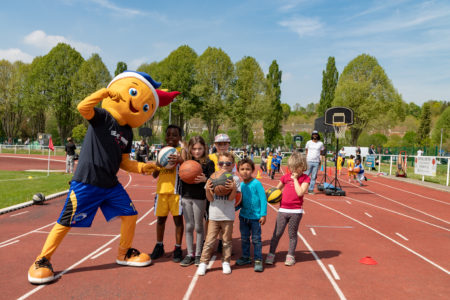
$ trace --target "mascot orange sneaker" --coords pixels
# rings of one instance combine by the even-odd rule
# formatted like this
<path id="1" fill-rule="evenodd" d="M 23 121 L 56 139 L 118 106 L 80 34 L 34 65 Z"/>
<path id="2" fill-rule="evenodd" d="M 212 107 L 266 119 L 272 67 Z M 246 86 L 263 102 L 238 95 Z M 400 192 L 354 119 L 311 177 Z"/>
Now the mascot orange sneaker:
<path id="1" fill-rule="evenodd" d="M 149 255 L 145 253 L 141 253 L 137 249 L 131 248 L 127 249 L 119 249 L 119 253 L 117 258 L 116 261 L 117 264 L 122 265 L 141 267 L 150 265 L 152 263 L 151 259 Z"/>
<path id="2" fill-rule="evenodd" d="M 50 282 L 54 280 L 54 274 L 52 266 L 50 262 L 46 257 L 43 257 L 38 260 L 29 268 L 28 275 L 28 279 L 30 283 L 37 284 L 42 284 Z"/>

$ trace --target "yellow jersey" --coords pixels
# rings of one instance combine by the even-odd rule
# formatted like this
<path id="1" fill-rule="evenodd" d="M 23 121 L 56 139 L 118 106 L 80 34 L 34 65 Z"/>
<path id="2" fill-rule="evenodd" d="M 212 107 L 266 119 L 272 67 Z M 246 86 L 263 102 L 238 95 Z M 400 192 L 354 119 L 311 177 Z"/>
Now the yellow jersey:
<path id="1" fill-rule="evenodd" d="M 181 183 L 178 172 L 179 168 L 179 163 L 174 168 L 168 169 L 162 167 L 159 174 L 157 182 L 157 187 L 156 192 L 159 194 L 180 194 Z M 178 154 L 180 153 L 181 149 L 180 147 L 176 147 Z"/>

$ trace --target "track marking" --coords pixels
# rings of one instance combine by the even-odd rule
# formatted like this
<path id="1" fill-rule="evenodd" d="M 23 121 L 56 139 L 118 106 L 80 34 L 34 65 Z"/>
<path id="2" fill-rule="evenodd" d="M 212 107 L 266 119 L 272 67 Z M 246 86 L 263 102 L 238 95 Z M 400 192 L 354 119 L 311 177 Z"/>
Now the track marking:
<path id="1" fill-rule="evenodd" d="M 400 215 L 404 217 L 412 219 L 416 221 L 424 223 L 428 225 L 432 226 L 448 231 L 450 231 L 450 229 L 422 220 L 417 218 L 406 215 L 402 213 L 398 212 L 385 208 L 369 203 L 359 200 L 352 198 L 347 196 L 347 198 L 353 199 L 352 200 L 360 203 L 378 208 L 392 213 Z"/>
<path id="2" fill-rule="evenodd" d="M 332 264 L 328 264 L 328 266 L 330 270 L 333 275 L 333 276 L 336 280 L 340 280 L 340 278 L 333 265 Z"/>
<path id="3" fill-rule="evenodd" d="M 29 159 L 40 160 L 47 161 L 50 159 L 46 158 L 32 157 L 15 156 L 13 156 L 1 155 L 0 158 L 6 157 L 7 158 L 16 158 Z M 51 159 L 50 160 L 52 162 L 56 162 L 65 163 L 65 160 Z"/>
<path id="4" fill-rule="evenodd" d="M 352 184 L 353 186 L 358 187 L 373 194 L 383 198 L 389 201 L 393 202 L 410 209 L 422 214 L 426 215 L 430 217 L 445 223 L 450 224 L 450 222 L 437 217 L 430 214 L 426 213 L 423 211 L 412 207 L 395 200 L 392 199 L 383 195 L 377 193 L 369 190 L 365 188 L 355 185 Z"/>
<path id="5" fill-rule="evenodd" d="M 117 235 L 115 234 L 97 234 L 81 233 L 77 233 L 69 232 L 68 235 L 88 236 L 93 236 L 110 237 L 114 237 Z M 39 233 L 48 234 L 51 232 L 43 231 L 35 231 L 35 233 Z"/>
<path id="6" fill-rule="evenodd" d="M 49 224 L 41 227 L 39 228 L 26 233 L 15 237 L 5 241 L 1 242 L 0 241 L 0 245 L 5 244 L 3 243 L 8 243 L 10 241 L 15 240 L 24 236 L 34 233 L 39 230 L 47 227 L 50 226 L 54 225 L 57 222 L 53 222 Z"/>
<path id="7" fill-rule="evenodd" d="M 442 203 L 448 205 L 450 205 L 450 203 L 448 202 L 443 201 L 439 200 L 429 197 L 412 192 L 410 192 L 410 191 L 398 188 L 382 183 L 375 181 L 372 182 L 389 187 L 393 189 L 399 190 L 403 192 L 409 193 L 420 197 L 428 199 L 434 201 Z"/>
<path id="8" fill-rule="evenodd" d="M 150 223 L 148 224 L 151 225 L 152 225 L 156 223 L 158 221 L 156 220 L 155 220 Z"/>
<path id="9" fill-rule="evenodd" d="M 450 271 L 442 267 L 436 263 L 427 258 L 415 251 L 402 244 L 382 233 L 376 229 L 371 227 L 356 219 L 337 210 L 333 208 L 327 206 L 321 203 L 311 199 L 307 199 L 310 201 L 324 207 L 337 213 L 354 221 L 385 238 L 401 247 L 425 261 L 437 268 L 439 269 L 448 275 L 450 275 Z"/>
<path id="10" fill-rule="evenodd" d="M 0 248 L 8 246 L 19 242 L 19 240 L 16 240 L 12 242 L 6 244 L 0 245 Z"/>
<path id="11" fill-rule="evenodd" d="M 79 265 L 84 262 L 116 240 L 120 237 L 120 233 L 113 238 L 109 241 L 92 252 L 66 269 L 63 271 L 55 275 L 55 280 L 59 279 L 60 277 L 66 273 Z M 19 298 L 17 299 L 20 300 L 25 299 L 47 286 L 49 284 L 43 284 L 33 289 Z M 152 207 L 150 210 L 145 213 L 142 217 L 138 219 L 136 223 L 140 223 L 146 216 L 152 212 L 154 208 Z"/>
<path id="12" fill-rule="evenodd" d="M 335 226 L 319 225 L 304 225 L 307 227 L 311 227 L 326 228 L 342 228 L 346 229 L 349 228 L 353 228 L 353 226 Z"/>
<path id="13" fill-rule="evenodd" d="M 183 298 L 183 300 L 188 300 L 190 297 L 193 291 L 198 280 L 199 275 L 196 272 L 192 280 L 191 281 L 189 286 Z M 217 256 L 213 255 L 210 260 L 209 265 L 208 263 L 207 269 L 210 269 L 212 266 Z"/>
<path id="14" fill-rule="evenodd" d="M 349 204 L 351 204 L 351 202 L 347 200 L 345 201 Z"/>
<path id="15" fill-rule="evenodd" d="M 409 239 L 399 233 L 395 232 L 397 233 L 394 233 L 403 239 L 407 241 L 409 240 Z"/>
<path id="16" fill-rule="evenodd" d="M 25 212 L 22 212 L 12 215 L 9 216 L 12 217 L 24 214 L 29 213 L 29 211 L 23 211 Z"/>
<path id="17" fill-rule="evenodd" d="M 91 257 L 91 259 L 95 259 L 102 255 L 111 250 L 111 248 L 106 248 L 106 249 L 95 255 Z"/>
<path id="18" fill-rule="evenodd" d="M 310 228 L 310 230 L 315 237 L 317 235 L 314 229 L 315 228 Z"/>
<path id="19" fill-rule="evenodd" d="M 366 215 L 371 218 L 373 218 L 372 215 L 368 214 L 370 213 L 365 212 L 365 216 Z"/>

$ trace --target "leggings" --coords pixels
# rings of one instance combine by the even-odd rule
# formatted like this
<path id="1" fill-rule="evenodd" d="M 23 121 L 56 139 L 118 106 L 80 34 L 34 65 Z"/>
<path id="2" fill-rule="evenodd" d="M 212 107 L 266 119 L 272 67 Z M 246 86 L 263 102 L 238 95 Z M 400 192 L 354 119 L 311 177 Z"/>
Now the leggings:
<path id="1" fill-rule="evenodd" d="M 276 224 L 273 235 L 270 245 L 270 250 L 269 252 L 274 254 L 278 245 L 280 239 L 284 232 L 287 225 L 288 225 L 289 242 L 289 246 L 288 255 L 294 256 L 297 243 L 297 232 L 301 219 L 303 215 L 302 213 L 290 213 L 278 212 L 277 217 Z"/>
<path id="2" fill-rule="evenodd" d="M 193 233 L 195 228 L 196 236 L 196 247 L 195 256 L 200 256 L 202 251 L 202 245 L 204 238 L 204 227 L 203 220 L 205 212 L 206 204 L 206 200 L 195 199 L 189 198 L 182 198 L 182 203 L 183 213 L 185 221 L 185 232 L 187 248 L 187 253 L 192 256 L 194 255 L 193 238 Z"/>

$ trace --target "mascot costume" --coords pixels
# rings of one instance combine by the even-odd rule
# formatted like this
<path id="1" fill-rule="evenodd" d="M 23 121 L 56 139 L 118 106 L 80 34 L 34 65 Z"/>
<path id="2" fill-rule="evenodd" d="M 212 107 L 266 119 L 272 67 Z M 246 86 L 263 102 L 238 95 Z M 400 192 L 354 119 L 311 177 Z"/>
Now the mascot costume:
<path id="1" fill-rule="evenodd" d="M 49 234 L 41 253 L 28 271 L 28 281 L 34 284 L 42 284 L 50 282 L 56 279 L 50 261 L 51 257 L 71 227 L 90 227 L 97 210 L 101 209 L 107 221 L 115 217 L 121 217 L 120 239 L 116 264 L 141 267 L 151 265 L 151 260 L 148 254 L 142 253 L 131 247 L 134 236 L 137 218 L 137 213 L 131 200 L 119 181 L 116 174 L 120 168 L 129 172 L 145 174 L 151 174 L 159 168 L 154 164 L 130 161 L 129 156 L 132 146 L 133 136 L 132 129 L 140 126 L 153 116 L 158 107 L 168 105 L 180 92 L 167 92 L 156 89 L 162 84 L 154 81 L 147 73 L 129 71 L 125 71 L 114 78 L 107 87 L 97 91 L 80 102 L 77 108 L 81 114 L 90 124 L 83 144 L 77 169 L 72 179 L 69 192 L 63 209 L 57 222 Z M 95 107 L 102 101 L 102 108 Z"/>

